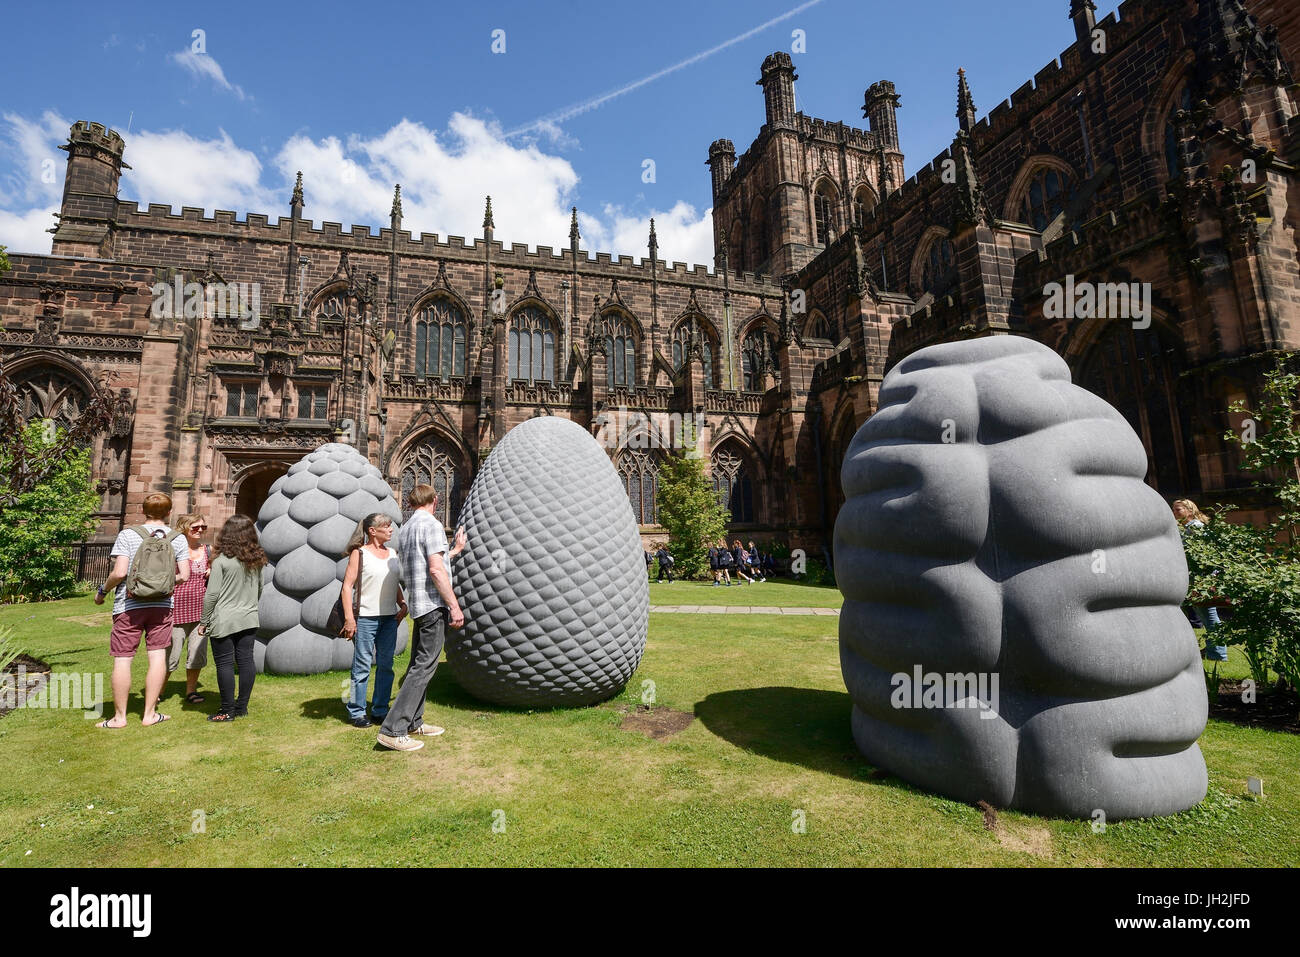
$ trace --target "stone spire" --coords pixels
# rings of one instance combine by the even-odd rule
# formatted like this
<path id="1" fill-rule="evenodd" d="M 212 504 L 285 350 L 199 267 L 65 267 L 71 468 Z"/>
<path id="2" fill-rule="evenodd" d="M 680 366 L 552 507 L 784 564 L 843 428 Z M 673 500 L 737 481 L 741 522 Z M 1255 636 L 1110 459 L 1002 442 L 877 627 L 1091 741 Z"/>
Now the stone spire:
<path id="1" fill-rule="evenodd" d="M 297 171 L 296 181 L 291 196 L 291 214 L 293 219 L 301 219 L 304 204 L 303 177 L 302 171 Z"/>
<path id="2" fill-rule="evenodd" d="M 658 257 L 658 242 L 653 218 L 651 218 L 649 232 L 648 247 L 650 258 L 652 262 L 657 261 Z"/>
<path id="3" fill-rule="evenodd" d="M 395 232 L 401 228 L 401 223 L 403 214 L 402 207 L 400 189 L 400 184 L 396 184 L 393 201 L 390 212 L 390 218 L 393 231 Z"/>
<path id="4" fill-rule="evenodd" d="M 577 209 L 574 205 L 571 210 L 571 222 L 569 236 L 572 249 L 577 249 L 579 244 L 580 234 L 577 216 Z"/>
<path id="5" fill-rule="evenodd" d="M 969 133 L 975 124 L 976 109 L 964 69 L 958 68 L 958 102 L 956 115 L 959 121 L 959 129 Z"/>
<path id="6" fill-rule="evenodd" d="M 484 230 L 490 230 L 494 229 L 494 225 L 491 201 L 490 195 L 486 197 L 485 214 L 483 224 Z"/>
<path id="7" fill-rule="evenodd" d="M 951 148 L 952 156 L 957 166 L 957 179 L 956 184 L 958 205 L 957 219 L 960 224 L 989 224 L 992 218 L 984 196 L 984 191 L 970 153 L 970 134 L 964 129 L 958 131 Z"/>

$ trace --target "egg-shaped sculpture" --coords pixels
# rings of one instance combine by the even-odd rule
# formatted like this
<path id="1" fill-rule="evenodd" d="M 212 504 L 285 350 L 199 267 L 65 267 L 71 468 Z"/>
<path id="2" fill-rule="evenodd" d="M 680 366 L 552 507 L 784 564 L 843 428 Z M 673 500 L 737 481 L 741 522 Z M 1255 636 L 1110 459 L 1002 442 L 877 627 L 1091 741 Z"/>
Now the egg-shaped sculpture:
<path id="1" fill-rule="evenodd" d="M 1207 790 L 1207 770 L 1197 742 L 1207 722 L 1207 699 L 1196 639 L 1180 608 L 1189 582 L 1183 549 L 1169 506 L 1143 481 L 1149 466 L 1143 444 L 1121 414 L 1097 396 L 1071 383 L 1067 364 L 1047 346 L 1019 337 L 995 336 L 923 348 L 899 362 L 882 382 L 878 406 L 847 449 L 841 476 L 846 500 L 835 525 L 834 570 L 845 599 L 840 621 L 841 666 L 853 704 L 851 732 L 867 760 L 919 786 L 961 800 L 1055 815 L 1108 820 L 1176 813 L 1200 802 Z"/>
<path id="2" fill-rule="evenodd" d="M 619 692 L 636 669 L 644 650 L 648 626 L 649 590 L 637 524 L 626 493 L 605 450 L 582 427 L 564 418 L 540 415 L 513 428 L 486 458 L 459 516 L 469 544 L 454 563 L 455 591 L 467 619 L 463 629 L 447 631 L 447 660 L 456 679 L 468 692 L 485 701 L 516 707 L 580 706 L 598 702 Z"/>
<path id="3" fill-rule="evenodd" d="M 260 541 L 270 560 L 264 571 L 264 585 L 259 607 L 259 639 L 254 648 L 257 669 L 274 674 L 312 674 L 351 667 L 354 644 L 329 632 L 326 626 L 332 608 L 339 594 L 346 565 L 345 548 L 362 517 L 381 511 L 400 524 L 402 511 L 379 470 L 353 447 L 332 442 L 310 452 L 273 483 L 257 518 Z M 408 627 L 399 627 L 397 651 L 405 649 Z"/>

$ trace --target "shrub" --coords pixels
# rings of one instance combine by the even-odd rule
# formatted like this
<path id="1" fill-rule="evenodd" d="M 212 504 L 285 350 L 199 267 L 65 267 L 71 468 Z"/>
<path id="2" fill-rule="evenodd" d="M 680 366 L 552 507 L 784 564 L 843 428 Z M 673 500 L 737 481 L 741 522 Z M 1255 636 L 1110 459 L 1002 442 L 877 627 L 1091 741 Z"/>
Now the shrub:
<path id="1" fill-rule="evenodd" d="M 68 550 L 95 530 L 99 497 L 91 486 L 90 449 L 82 448 L 65 451 L 39 481 L 24 491 L 11 488 L 12 464 L 18 444 L 29 458 L 44 455 L 66 438 L 57 430 L 47 438 L 41 426 L 33 422 L 11 442 L 0 445 L 0 497 L 10 502 L 0 516 L 0 598 L 7 600 L 43 600 L 62 597 L 76 588 L 75 569 L 68 559 Z"/>
<path id="2" fill-rule="evenodd" d="M 658 521 L 669 532 L 669 549 L 675 560 L 674 573 L 681 578 L 696 578 L 709 575 L 707 553 L 711 543 L 724 536 L 730 512 L 719 504 L 714 490 L 703 470 L 703 461 L 679 451 L 668 455 L 661 461 L 659 470 L 658 503 Z"/>

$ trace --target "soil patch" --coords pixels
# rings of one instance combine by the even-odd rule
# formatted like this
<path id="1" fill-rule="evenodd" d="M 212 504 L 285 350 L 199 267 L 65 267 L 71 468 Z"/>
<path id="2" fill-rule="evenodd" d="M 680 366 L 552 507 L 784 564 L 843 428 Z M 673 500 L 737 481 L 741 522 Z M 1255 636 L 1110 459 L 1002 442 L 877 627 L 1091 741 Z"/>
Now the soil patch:
<path id="1" fill-rule="evenodd" d="M 1242 701 L 1243 686 L 1240 680 L 1220 679 L 1218 700 L 1212 700 L 1209 707 L 1209 717 L 1248 727 L 1257 727 L 1300 735 L 1300 694 L 1294 691 L 1256 691 L 1256 701 L 1249 703 Z"/>
<path id="2" fill-rule="evenodd" d="M 654 740 L 663 740 L 681 732 L 695 720 L 696 715 L 661 706 L 652 709 L 645 705 L 638 705 L 634 711 L 628 709 L 624 706 L 620 706 L 616 709 L 625 713 L 619 729 L 639 732 Z"/>
<path id="3" fill-rule="evenodd" d="M 39 692 L 51 670 L 49 664 L 22 652 L 0 674 L 0 718 L 12 711 L 20 697 L 24 699 Z M 17 686 L 21 678 L 23 683 L 22 687 Z"/>

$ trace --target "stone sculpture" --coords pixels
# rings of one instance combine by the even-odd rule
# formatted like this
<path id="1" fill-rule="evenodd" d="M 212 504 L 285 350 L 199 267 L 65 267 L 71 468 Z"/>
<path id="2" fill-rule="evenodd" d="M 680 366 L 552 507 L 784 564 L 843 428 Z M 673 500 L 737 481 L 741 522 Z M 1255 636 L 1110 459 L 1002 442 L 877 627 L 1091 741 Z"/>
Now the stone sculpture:
<path id="1" fill-rule="evenodd" d="M 1025 338 L 996 336 L 923 348 L 899 363 L 882 382 L 878 411 L 860 428 L 846 455 L 841 474 L 846 501 L 835 524 L 835 578 L 845 597 L 840 624 L 841 671 L 853 702 L 852 732 L 866 759 L 916 785 L 961 800 L 1048 814 L 1105 820 L 1176 813 L 1202 800 L 1208 778 L 1197 740 L 1207 721 L 1207 697 L 1195 637 L 1180 608 L 1188 583 L 1184 554 L 1171 509 L 1143 480 L 1149 466 L 1143 445 L 1121 414 L 1102 399 L 1071 383 L 1066 363 L 1051 349 Z"/>
<path id="2" fill-rule="evenodd" d="M 447 660 L 457 681 L 475 697 L 498 704 L 522 707 L 580 706 L 594 703 L 618 693 L 635 670 L 644 650 L 648 624 L 649 592 L 638 528 L 626 493 L 605 451 L 582 427 L 566 419 L 540 415 L 514 427 L 492 451 L 473 484 L 460 516 L 469 544 L 454 564 L 455 591 L 467 617 L 464 629 L 448 631 Z"/>
<path id="3" fill-rule="evenodd" d="M 362 517 L 374 512 L 385 512 L 399 524 L 403 515 L 382 473 L 353 447 L 331 442 L 308 454 L 274 482 L 256 520 L 262 545 L 271 560 L 264 570 L 264 588 L 259 608 L 260 628 L 254 655 L 258 670 L 276 674 L 311 674 L 352 667 L 353 644 L 326 631 L 327 618 L 339 593 L 347 562 L 344 549 Z M 399 627 L 397 651 L 405 649 L 408 628 Z"/>

